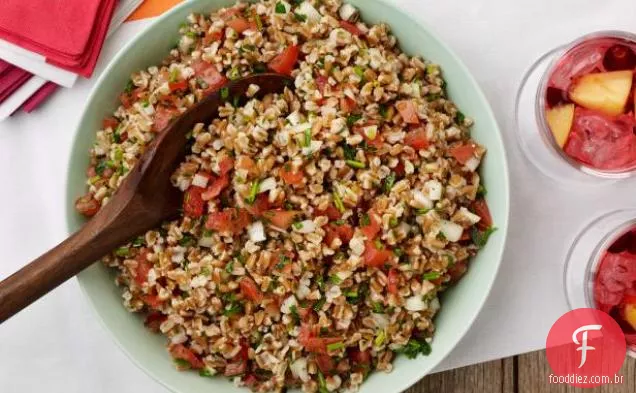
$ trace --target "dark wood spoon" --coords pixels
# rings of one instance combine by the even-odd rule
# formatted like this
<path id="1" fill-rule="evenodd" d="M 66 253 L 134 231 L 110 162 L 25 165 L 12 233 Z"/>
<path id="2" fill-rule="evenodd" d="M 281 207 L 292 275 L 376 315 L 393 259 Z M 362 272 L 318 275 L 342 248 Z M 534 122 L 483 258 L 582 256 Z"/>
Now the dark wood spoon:
<path id="1" fill-rule="evenodd" d="M 257 74 L 228 83 L 224 88 L 207 96 L 175 120 L 149 144 L 137 163 L 107 204 L 77 232 L 51 250 L 30 263 L 0 283 L 0 324 L 7 319 L 121 245 L 168 219 L 177 217 L 184 195 L 170 183 L 170 177 L 186 154 L 187 134 L 196 123 L 212 121 L 218 114 L 218 110 L 227 100 L 245 102 L 247 89 L 252 83 L 259 86 L 258 97 L 277 92 L 282 92 L 285 86 L 293 87 L 293 80 L 287 76 L 276 74 Z"/>

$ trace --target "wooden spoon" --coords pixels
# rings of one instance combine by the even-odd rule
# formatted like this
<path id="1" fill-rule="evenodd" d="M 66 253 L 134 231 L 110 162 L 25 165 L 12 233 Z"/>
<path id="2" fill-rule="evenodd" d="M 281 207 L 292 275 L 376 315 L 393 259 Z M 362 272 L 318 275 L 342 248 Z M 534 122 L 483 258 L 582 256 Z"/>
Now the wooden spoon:
<path id="1" fill-rule="evenodd" d="M 149 144 L 137 163 L 107 204 L 77 232 L 54 248 L 4 280 L 0 284 L 0 324 L 7 319 L 116 248 L 164 221 L 178 216 L 183 197 L 181 192 L 171 184 L 170 177 L 178 165 L 183 161 L 186 154 L 187 135 L 196 123 L 212 121 L 218 114 L 218 108 L 228 100 L 232 101 L 236 98 L 244 103 L 248 87 L 253 83 L 261 88 L 256 95 L 260 97 L 270 93 L 281 92 L 285 86 L 293 86 L 293 80 L 287 76 L 276 74 L 258 74 L 231 82 L 222 89 L 207 96 L 174 121 Z"/>

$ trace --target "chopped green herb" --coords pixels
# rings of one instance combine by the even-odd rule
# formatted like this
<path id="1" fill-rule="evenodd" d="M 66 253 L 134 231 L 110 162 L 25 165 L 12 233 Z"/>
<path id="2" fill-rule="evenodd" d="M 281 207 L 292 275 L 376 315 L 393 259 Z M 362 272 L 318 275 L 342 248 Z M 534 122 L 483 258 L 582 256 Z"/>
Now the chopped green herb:
<path id="1" fill-rule="evenodd" d="M 116 161 L 121 161 L 123 158 L 123 152 L 118 146 L 114 151 L 114 157 Z"/>
<path id="2" fill-rule="evenodd" d="M 305 147 L 309 147 L 311 144 L 312 133 L 311 132 L 311 128 L 309 128 L 304 131 L 304 145 Z"/>
<path id="3" fill-rule="evenodd" d="M 465 120 L 465 116 L 461 111 L 457 111 L 455 118 L 455 122 L 460 125 L 462 125 L 463 124 Z"/>
<path id="4" fill-rule="evenodd" d="M 338 276 L 334 274 L 334 275 L 329 276 L 329 280 L 332 284 L 337 285 L 341 283 L 342 281 Z"/>
<path id="5" fill-rule="evenodd" d="M 382 329 L 381 329 L 376 336 L 374 340 L 374 344 L 376 347 L 380 347 L 385 342 L 386 336 L 386 332 Z"/>
<path id="6" fill-rule="evenodd" d="M 132 242 L 132 246 L 135 247 L 140 247 L 144 244 L 145 240 L 143 236 L 139 236 Z"/>
<path id="7" fill-rule="evenodd" d="M 374 241 L 374 245 L 376 249 L 380 250 L 384 249 L 384 245 L 382 243 L 380 239 L 375 239 Z"/>
<path id="8" fill-rule="evenodd" d="M 426 214 L 433 209 L 421 208 L 419 208 L 415 210 L 416 215 L 422 215 Z"/>
<path id="9" fill-rule="evenodd" d="M 373 302 L 372 305 L 372 309 L 374 313 L 378 314 L 382 314 L 385 312 L 383 304 L 382 304 L 378 302 Z"/>
<path id="10" fill-rule="evenodd" d="M 437 100 L 441 97 L 441 94 L 437 93 L 430 93 L 425 96 L 425 97 L 427 101 L 431 102 Z"/>
<path id="11" fill-rule="evenodd" d="M 427 64 L 426 67 L 426 73 L 427 75 L 431 75 L 435 73 L 438 69 L 438 66 L 435 64 Z"/>
<path id="12" fill-rule="evenodd" d="M 414 359 L 420 354 L 427 356 L 431 353 L 431 348 L 429 343 L 424 340 L 419 340 L 415 338 L 411 338 L 409 341 L 399 352 L 403 353 L 410 359 Z"/>
<path id="13" fill-rule="evenodd" d="M 364 69 L 360 66 L 354 66 L 353 69 L 354 73 L 361 78 L 364 78 Z"/>
<path id="14" fill-rule="evenodd" d="M 126 85 L 124 91 L 129 94 L 129 92 L 130 94 L 135 87 L 135 86 L 132 80 L 129 80 Z"/>
<path id="15" fill-rule="evenodd" d="M 354 168 L 358 169 L 362 169 L 366 168 L 366 164 L 362 162 L 354 160 L 345 160 L 345 163 L 351 167 Z"/>
<path id="16" fill-rule="evenodd" d="M 379 108 L 379 112 L 381 116 L 385 119 L 387 118 L 388 112 L 388 108 L 386 105 L 382 104 L 380 104 Z"/>
<path id="17" fill-rule="evenodd" d="M 330 351 L 336 351 L 345 347 L 344 343 L 342 342 L 336 342 L 327 345 L 327 350 Z"/>
<path id="18" fill-rule="evenodd" d="M 299 324 L 300 322 L 300 318 L 296 305 L 292 305 L 291 307 L 290 305 L 290 312 L 296 324 Z"/>
<path id="19" fill-rule="evenodd" d="M 245 51 L 255 51 L 256 49 L 257 48 L 253 45 L 249 44 L 245 44 L 240 48 Z"/>
<path id="20" fill-rule="evenodd" d="M 424 273 L 422 277 L 424 281 L 425 280 L 429 281 L 437 279 L 442 275 L 438 272 L 426 272 L 428 273 Z"/>
<path id="21" fill-rule="evenodd" d="M 326 386 L 326 381 L 324 376 L 321 371 L 318 371 L 318 393 L 330 393 Z"/>
<path id="22" fill-rule="evenodd" d="M 313 310 L 317 312 L 320 311 L 326 302 L 326 298 L 325 297 L 321 297 L 313 306 Z"/>
<path id="23" fill-rule="evenodd" d="M 119 257 L 126 257 L 130 255 L 130 251 L 128 247 L 120 247 L 115 250 L 115 255 Z"/>
<path id="24" fill-rule="evenodd" d="M 230 80 L 235 80 L 239 78 L 240 76 L 240 71 L 238 67 L 233 67 L 230 71 L 228 76 Z"/>
<path id="25" fill-rule="evenodd" d="M 455 261 L 455 257 L 451 255 L 447 254 L 443 255 L 443 256 L 447 261 L 447 266 L 449 267 L 453 265 L 454 265 Z"/>
<path id="26" fill-rule="evenodd" d="M 294 229 L 295 229 L 299 230 L 303 228 L 303 223 L 301 222 L 294 222 L 292 225 Z"/>
<path id="27" fill-rule="evenodd" d="M 395 217 L 391 217 L 389 220 L 389 226 L 392 228 L 397 227 L 399 223 L 398 219 Z"/>
<path id="28" fill-rule="evenodd" d="M 196 239 L 192 236 L 188 234 L 184 234 L 182 238 L 182 239 L 179 240 L 179 245 L 186 247 L 196 244 Z"/>
<path id="29" fill-rule="evenodd" d="M 487 194 L 487 190 L 481 183 L 478 187 L 477 192 L 476 194 L 478 198 L 484 198 Z"/>
<path id="30" fill-rule="evenodd" d="M 260 17 L 260 15 L 256 14 L 255 13 L 254 18 L 258 31 L 260 31 L 263 29 L 263 25 L 262 21 Z"/>
<path id="31" fill-rule="evenodd" d="M 229 96 L 229 89 L 226 87 L 224 87 L 220 89 L 220 97 L 224 100 L 226 100 Z"/>
<path id="32" fill-rule="evenodd" d="M 214 377 L 214 374 L 211 373 L 208 368 L 204 368 L 200 370 L 199 371 L 199 376 L 203 377 L 207 377 L 210 378 Z"/>
<path id="33" fill-rule="evenodd" d="M 362 115 L 360 114 L 352 114 L 347 117 L 347 124 L 349 127 L 353 126 L 356 122 L 362 118 Z"/>
<path id="34" fill-rule="evenodd" d="M 279 14 L 284 14 L 287 12 L 286 8 L 284 4 L 280 2 L 277 2 L 275 6 L 275 12 Z"/>
<path id="35" fill-rule="evenodd" d="M 447 240 L 447 239 L 444 233 L 443 232 L 439 232 L 436 237 L 440 240 L 444 241 Z"/>
<path id="36" fill-rule="evenodd" d="M 296 12 L 294 12 L 294 16 L 296 21 L 301 22 L 305 22 L 307 20 L 307 16 Z"/>
<path id="37" fill-rule="evenodd" d="M 174 363 L 176 364 L 178 368 L 183 369 L 189 369 L 192 367 L 190 363 L 187 360 L 183 359 L 173 359 Z"/>
<path id="38" fill-rule="evenodd" d="M 231 316 L 236 314 L 242 312 L 243 308 L 242 304 L 236 303 L 231 303 L 229 306 L 224 309 L 223 314 L 225 316 Z"/>
<path id="39" fill-rule="evenodd" d="M 202 236 L 205 237 L 211 237 L 213 235 L 213 231 L 208 229 L 204 229 L 202 232 Z"/>
<path id="40" fill-rule="evenodd" d="M 336 209 L 342 213 L 346 210 L 343 202 L 341 198 L 338 194 L 337 192 L 333 192 L 334 206 L 335 204 Z"/>
<path id="41" fill-rule="evenodd" d="M 229 274 L 233 274 L 232 273 L 234 270 L 234 262 L 233 260 L 229 262 L 226 265 L 224 270 Z"/>
<path id="42" fill-rule="evenodd" d="M 184 34 L 190 38 L 197 38 L 197 33 L 192 31 L 189 31 Z"/>
<path id="43" fill-rule="evenodd" d="M 384 192 L 388 194 L 389 194 L 395 183 L 396 178 L 396 174 L 392 171 L 383 181 L 383 185 L 382 187 Z"/>
<path id="44" fill-rule="evenodd" d="M 98 175 L 94 176 L 90 178 L 89 177 L 89 182 L 90 184 L 94 184 L 100 180 L 102 178 Z"/>
<path id="45" fill-rule="evenodd" d="M 238 96 L 234 96 L 233 99 L 233 103 L 232 103 L 235 108 L 239 106 L 240 101 L 240 97 Z"/>
<path id="46" fill-rule="evenodd" d="M 323 69 L 324 67 L 324 59 L 325 61 L 324 57 L 320 57 L 317 61 L 316 64 L 319 68 Z"/>
<path id="47" fill-rule="evenodd" d="M 294 209 L 294 205 L 290 202 L 289 201 L 285 201 L 284 206 L 285 209 L 288 210 L 292 210 Z"/>
<path id="48" fill-rule="evenodd" d="M 211 270 L 207 267 L 203 267 L 201 270 L 201 273 L 205 276 L 209 276 L 211 274 Z"/>
<path id="49" fill-rule="evenodd" d="M 341 219 L 339 219 L 335 221 L 334 220 L 334 224 L 338 226 L 344 225 L 345 223 L 345 221 Z"/>
<path id="50" fill-rule="evenodd" d="M 260 62 L 256 62 L 258 63 L 254 63 L 254 64 L 252 67 L 254 73 L 263 73 L 267 71 L 267 67 L 264 63 Z"/>
<path id="51" fill-rule="evenodd" d="M 108 168 L 113 168 L 114 166 L 114 162 L 109 160 L 102 160 L 96 165 L 95 170 L 97 174 L 101 176 L 107 167 Z"/>
<path id="52" fill-rule="evenodd" d="M 495 227 L 490 227 L 483 231 L 483 232 L 478 230 L 477 228 L 473 228 L 471 233 L 471 237 L 474 243 L 477 247 L 481 248 L 485 246 L 491 234 L 497 230 L 497 228 Z"/>
<path id="53" fill-rule="evenodd" d="M 174 83 L 172 82 L 176 82 L 179 78 L 180 74 L 180 70 L 177 68 L 173 68 L 173 69 L 170 74 L 169 78 L 169 82 Z"/>
<path id="54" fill-rule="evenodd" d="M 360 219 L 360 224 L 363 226 L 367 226 L 371 224 L 370 218 L 368 214 L 363 214 Z"/>
<path id="55" fill-rule="evenodd" d="M 344 157 L 347 160 L 355 160 L 356 152 L 356 148 L 351 146 L 347 144 L 345 144 L 342 146 Z"/>
<path id="56" fill-rule="evenodd" d="M 324 290 L 324 277 L 321 275 L 319 275 L 315 280 L 318 287 L 321 291 Z"/>
<path id="57" fill-rule="evenodd" d="M 250 205 L 254 204 L 255 201 L 257 196 L 259 187 L 260 185 L 260 181 L 254 181 L 251 186 L 249 196 L 244 199 L 246 203 L 250 204 Z"/>

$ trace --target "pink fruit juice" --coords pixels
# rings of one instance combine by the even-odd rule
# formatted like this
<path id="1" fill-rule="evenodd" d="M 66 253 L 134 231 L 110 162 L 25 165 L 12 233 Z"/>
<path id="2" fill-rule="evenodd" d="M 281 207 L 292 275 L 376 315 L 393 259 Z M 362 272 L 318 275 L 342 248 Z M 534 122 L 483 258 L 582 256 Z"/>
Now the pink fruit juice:
<path id="1" fill-rule="evenodd" d="M 599 171 L 620 172 L 636 169 L 636 122 L 634 105 L 636 60 L 636 42 L 624 38 L 614 37 L 593 37 L 578 43 L 570 49 L 557 61 L 550 72 L 544 95 L 545 107 L 545 119 L 556 144 L 568 157 L 576 162 Z"/>

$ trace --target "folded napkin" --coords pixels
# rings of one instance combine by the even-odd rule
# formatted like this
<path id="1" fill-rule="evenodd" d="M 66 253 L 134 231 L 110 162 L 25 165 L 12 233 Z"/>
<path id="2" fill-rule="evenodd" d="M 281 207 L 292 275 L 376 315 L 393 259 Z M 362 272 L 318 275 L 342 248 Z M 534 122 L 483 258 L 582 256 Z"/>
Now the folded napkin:
<path id="1" fill-rule="evenodd" d="M 0 103 L 1 103 L 28 80 L 32 75 L 32 74 L 19 68 L 10 65 L 0 76 Z"/>
<path id="2" fill-rule="evenodd" d="M 13 43 L 21 47 L 45 56 L 48 62 L 87 77 L 91 75 L 108 29 L 116 2 L 115 0 L 3 0 L 0 4 L 0 38 Z"/>
<path id="3" fill-rule="evenodd" d="M 23 103 L 20 109 L 27 113 L 29 113 L 38 107 L 45 99 L 56 91 L 59 86 L 54 83 L 50 82 L 46 82 L 43 86 L 38 89 L 32 96 Z"/>

